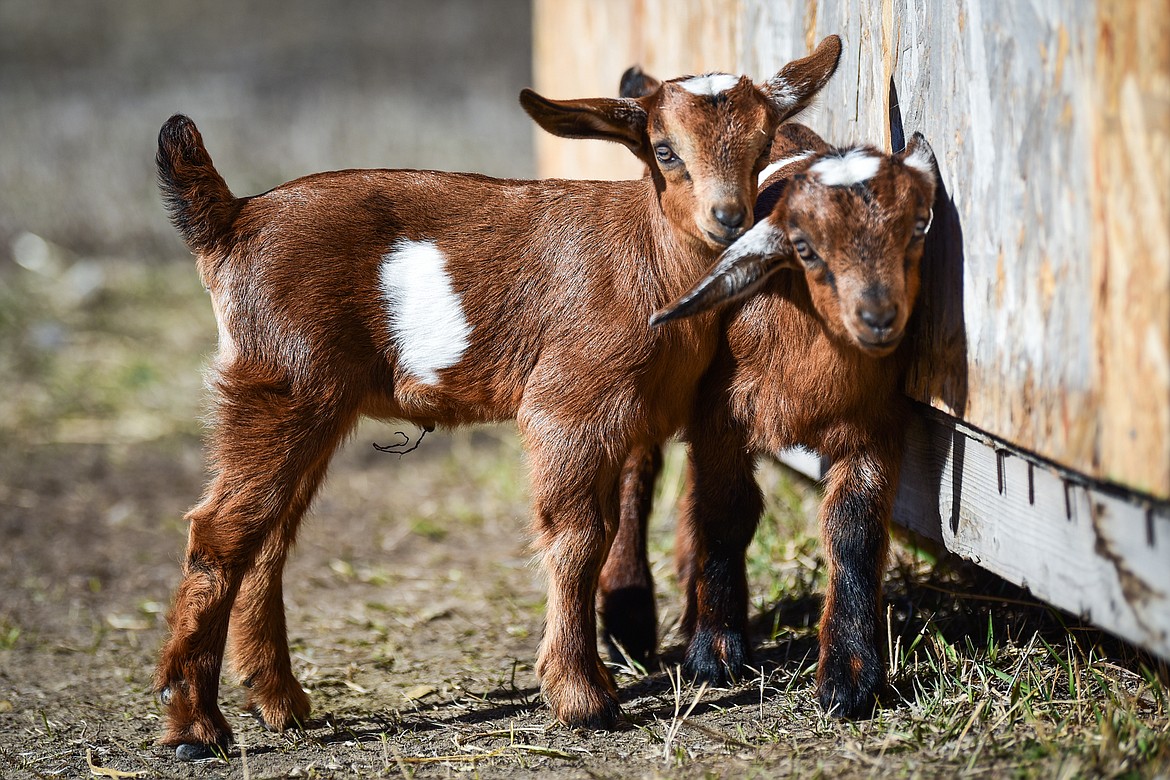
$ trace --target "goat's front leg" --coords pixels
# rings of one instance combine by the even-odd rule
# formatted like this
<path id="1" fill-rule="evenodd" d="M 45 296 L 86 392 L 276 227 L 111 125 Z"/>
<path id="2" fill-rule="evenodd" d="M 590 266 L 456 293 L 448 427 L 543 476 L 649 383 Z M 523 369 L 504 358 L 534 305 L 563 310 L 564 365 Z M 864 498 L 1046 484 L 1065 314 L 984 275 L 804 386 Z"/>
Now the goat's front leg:
<path id="1" fill-rule="evenodd" d="M 658 446 L 636 448 L 627 459 L 620 476 L 619 527 L 601 574 L 599 598 L 599 606 L 604 638 L 614 661 L 623 664 L 626 656 L 645 667 L 654 662 L 657 646 L 657 619 L 653 580 L 647 554 L 647 525 L 652 506 L 655 483 L 662 466 L 662 449 Z"/>
<path id="2" fill-rule="evenodd" d="M 690 476 L 685 500 L 680 512 L 676 556 L 684 599 L 682 626 L 690 638 L 683 670 L 694 681 L 722 685 L 739 678 L 751 654 L 748 639 L 748 595 L 745 556 L 762 511 L 762 500 L 754 475 L 754 458 L 747 446 L 729 427 L 707 426 L 702 432 L 690 431 Z"/>
<path id="3" fill-rule="evenodd" d="M 820 627 L 820 650 L 817 677 L 818 699 L 825 712 L 836 717 L 863 717 L 872 713 L 886 679 L 878 643 L 881 619 L 881 584 L 888 548 L 888 525 L 897 488 L 900 460 L 897 456 L 858 452 L 836 460 L 829 473 L 827 491 L 821 513 L 822 545 L 828 561 L 829 580 Z"/>
<path id="4" fill-rule="evenodd" d="M 609 463 L 600 448 L 587 441 L 572 441 L 572 435 L 563 431 L 555 435 L 529 438 L 546 443 L 531 449 L 534 520 L 548 578 L 548 594 L 546 627 L 538 658 L 537 670 L 545 697 L 555 717 L 566 725 L 607 730 L 616 726 L 621 717 L 615 680 L 598 655 L 595 601 L 600 573 L 618 522 L 616 489 L 620 464 Z"/>

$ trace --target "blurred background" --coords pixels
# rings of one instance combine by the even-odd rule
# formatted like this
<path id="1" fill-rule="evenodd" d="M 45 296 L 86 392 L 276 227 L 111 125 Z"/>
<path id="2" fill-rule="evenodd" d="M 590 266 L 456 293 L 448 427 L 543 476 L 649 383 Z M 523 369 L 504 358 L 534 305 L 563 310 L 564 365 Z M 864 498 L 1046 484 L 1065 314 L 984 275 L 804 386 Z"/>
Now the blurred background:
<path id="1" fill-rule="evenodd" d="M 158 257 L 182 252 L 159 207 L 152 166 L 157 129 L 172 112 L 188 113 L 199 125 L 215 161 L 237 194 L 255 194 L 304 173 L 348 167 L 431 167 L 519 177 L 532 175 L 532 125 L 517 105 L 517 92 L 530 84 L 531 23 L 528 0 L 383 2 L 356 0 L 322 3 L 309 0 L 184 2 L 180 0 L 98 0 L 82 3 L 5 0 L 0 7 L 0 255 L 13 260 L 12 244 L 26 231 L 80 255 Z"/>
<path id="2" fill-rule="evenodd" d="M 98 0 L 82 3 L 5 0 L 0 5 L 0 378 L 0 436 L 9 441 L 100 442 L 147 439 L 196 426 L 201 394 L 199 364 L 213 346 L 215 329 L 189 254 L 166 219 L 157 194 L 153 161 L 158 128 L 175 111 L 194 118 L 221 173 L 238 195 L 255 194 L 309 172 L 354 167 L 442 168 L 524 178 L 533 176 L 533 125 L 516 102 L 519 90 L 531 83 L 531 12 L 528 0 L 432 0 L 409 2 L 280 0 L 189 2 L 178 0 Z"/>

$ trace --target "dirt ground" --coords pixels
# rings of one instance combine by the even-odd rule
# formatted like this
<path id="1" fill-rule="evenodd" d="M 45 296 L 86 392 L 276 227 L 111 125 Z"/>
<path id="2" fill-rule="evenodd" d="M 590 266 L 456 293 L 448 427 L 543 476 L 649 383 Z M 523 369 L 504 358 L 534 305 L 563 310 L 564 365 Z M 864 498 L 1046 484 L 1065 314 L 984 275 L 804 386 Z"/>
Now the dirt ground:
<path id="1" fill-rule="evenodd" d="M 151 166 L 156 128 L 175 109 L 194 115 L 230 184 L 244 194 L 310 171 L 356 165 L 432 166 L 531 176 L 530 126 L 513 101 L 528 79 L 528 2 L 284 3 L 134 4 L 8 0 L 0 6 L 0 419 L 0 778 L 149 777 L 768 777 L 1167 777 L 1170 772 L 1170 723 L 1165 673 L 1152 659 L 984 574 L 900 544 L 886 583 L 891 687 L 876 718 L 853 723 L 826 719 L 814 705 L 815 628 L 824 576 L 816 540 L 817 489 L 767 461 L 760 466 L 769 509 L 750 553 L 755 659 L 750 677 L 729 689 L 698 689 L 675 678 L 682 650 L 670 553 L 673 507 L 682 483 L 682 452 L 672 449 L 659 488 L 652 547 L 660 594 L 661 668 L 617 671 L 628 727 L 613 733 L 577 732 L 555 724 L 540 699 L 533 666 L 543 621 L 544 590 L 529 548 L 526 468 L 512 426 L 432 434 L 402 459 L 373 449 L 397 441 L 395 426 L 366 424 L 340 454 L 288 567 L 285 592 L 295 671 L 314 702 L 314 715 L 303 732 L 271 735 L 242 710 L 243 692 L 226 676 L 219 698 L 238 741 L 225 758 L 184 765 L 157 743 L 162 713 L 148 690 L 185 542 L 184 512 L 198 499 L 205 476 L 201 450 L 202 366 L 215 344 L 209 301 L 157 202 Z"/>
<path id="2" fill-rule="evenodd" d="M 163 631 L 162 613 L 177 575 L 184 534 L 181 514 L 199 490 L 202 474 L 196 441 L 188 437 L 122 445 L 44 444 L 6 453 L 3 505 L 3 626 L 8 637 L 0 669 L 0 764 L 27 776 L 83 776 L 94 765 L 167 776 L 314 776 L 399 774 L 427 776 L 471 769 L 486 777 L 565 772 L 572 776 L 623 776 L 653 772 L 663 764 L 664 732 L 676 706 L 664 675 L 624 680 L 625 707 L 636 726 L 612 735 L 586 735 L 555 726 L 540 702 L 532 666 L 542 621 L 543 593 L 527 547 L 523 467 L 511 432 L 506 429 L 467 435 L 429 437 L 418 451 L 401 459 L 373 451 L 369 441 L 391 439 L 388 430 L 364 430 L 343 454 L 289 567 L 287 605 L 297 674 L 314 699 L 315 715 L 305 735 L 271 736 L 240 710 L 240 690 L 224 686 L 222 700 L 240 741 L 228 768 L 221 761 L 189 766 L 174 762 L 170 749 L 155 746 L 160 714 L 148 691 L 152 666 Z M 678 734 L 674 748 L 713 754 L 724 768 L 742 751 L 752 756 L 757 690 L 752 687 L 706 694 L 706 729 Z"/>

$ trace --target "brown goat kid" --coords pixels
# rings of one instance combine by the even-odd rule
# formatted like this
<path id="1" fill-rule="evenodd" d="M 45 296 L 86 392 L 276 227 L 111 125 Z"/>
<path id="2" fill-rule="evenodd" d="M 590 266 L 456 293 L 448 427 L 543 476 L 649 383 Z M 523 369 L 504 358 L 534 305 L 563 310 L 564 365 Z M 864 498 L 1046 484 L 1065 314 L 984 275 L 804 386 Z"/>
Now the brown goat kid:
<path id="1" fill-rule="evenodd" d="M 821 623 L 817 697 L 827 714 L 852 717 L 871 712 L 886 679 L 878 647 L 882 575 L 886 561 L 889 521 L 898 482 L 909 405 L 901 390 L 909 356 L 902 339 L 918 293 L 924 238 L 931 222 L 937 172 L 934 156 L 924 138 L 916 134 L 902 153 L 887 156 L 871 148 L 832 149 L 809 129 L 791 123 L 779 128 L 756 210 L 758 223 L 726 252 L 709 274 L 681 299 L 654 317 L 665 329 L 733 298 L 745 298 L 724 312 L 725 336 L 699 387 L 685 437 L 689 447 L 690 478 L 680 515 L 676 557 L 685 602 L 681 625 L 689 638 L 684 669 L 693 679 L 721 684 L 740 676 L 748 658 L 745 554 L 763 506 L 753 473 L 756 455 L 801 445 L 832 459 L 820 521 L 830 578 Z M 604 569 L 600 599 L 605 635 L 637 659 L 652 659 L 655 649 L 652 584 L 645 558 L 645 527 L 659 456 L 653 449 L 632 453 L 626 468 L 621 528 Z"/>
<path id="2" fill-rule="evenodd" d="M 191 120 L 177 115 L 161 128 L 157 161 L 164 198 L 211 296 L 219 328 L 219 352 L 213 366 L 214 428 L 207 445 L 214 475 L 201 502 L 191 510 L 187 554 L 154 684 L 169 714 L 163 741 L 188 760 L 230 743 L 232 733 L 216 702 L 225 645 L 249 694 L 248 706 L 270 729 L 303 725 L 311 705 L 291 671 L 282 604 L 282 570 L 296 531 L 335 450 L 361 415 L 410 421 L 422 427 L 516 419 L 531 460 L 534 524 L 549 580 L 548 619 L 537 665 L 553 715 L 566 724 L 606 728 L 621 717 L 614 680 L 597 655 L 594 600 L 599 574 L 618 524 L 618 485 L 622 464 L 633 449 L 655 446 L 683 424 L 718 337 L 712 316 L 700 317 L 669 329 L 650 329 L 651 312 L 675 298 L 751 225 L 758 175 L 777 124 L 805 106 L 835 71 L 841 43 L 834 36 L 760 86 L 726 74 L 678 79 L 647 98 L 551 101 L 525 90 L 520 103 L 543 128 L 562 136 L 615 140 L 629 147 L 652 170 L 649 179 L 619 182 L 494 180 L 478 175 L 414 171 L 358 170 L 309 175 L 252 198 L 235 198 L 215 169 Z"/>

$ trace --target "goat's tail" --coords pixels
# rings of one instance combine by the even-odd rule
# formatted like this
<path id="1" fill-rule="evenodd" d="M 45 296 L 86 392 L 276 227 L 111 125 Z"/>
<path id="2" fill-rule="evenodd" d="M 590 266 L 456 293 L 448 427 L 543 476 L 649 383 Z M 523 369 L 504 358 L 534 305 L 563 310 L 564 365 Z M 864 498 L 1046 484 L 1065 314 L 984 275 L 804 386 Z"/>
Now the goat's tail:
<path id="1" fill-rule="evenodd" d="M 232 194 L 225 181 L 215 168 L 194 122 L 184 115 L 175 114 L 160 129 L 156 160 L 158 180 L 164 204 L 174 225 L 189 248 L 198 255 L 206 254 L 225 244 L 242 203 Z"/>

